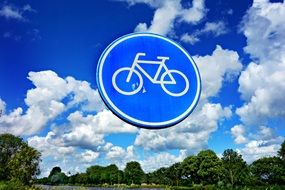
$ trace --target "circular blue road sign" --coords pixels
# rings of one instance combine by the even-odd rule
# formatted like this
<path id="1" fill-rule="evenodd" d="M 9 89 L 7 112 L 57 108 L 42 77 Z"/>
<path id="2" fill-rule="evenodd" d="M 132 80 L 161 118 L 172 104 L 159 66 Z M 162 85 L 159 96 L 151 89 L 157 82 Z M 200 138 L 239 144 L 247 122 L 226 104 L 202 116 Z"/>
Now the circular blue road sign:
<path id="1" fill-rule="evenodd" d="M 198 102 L 201 90 L 201 82 L 198 69 L 193 60 L 183 47 L 175 42 L 167 38 L 155 34 L 145 33 L 134 33 L 122 37 L 111 43 L 105 50 L 100 58 L 97 69 L 97 83 L 100 95 L 110 110 L 120 118 L 133 125 L 144 128 L 155 129 L 168 127 L 177 124 L 188 116 L 193 110 Z"/>

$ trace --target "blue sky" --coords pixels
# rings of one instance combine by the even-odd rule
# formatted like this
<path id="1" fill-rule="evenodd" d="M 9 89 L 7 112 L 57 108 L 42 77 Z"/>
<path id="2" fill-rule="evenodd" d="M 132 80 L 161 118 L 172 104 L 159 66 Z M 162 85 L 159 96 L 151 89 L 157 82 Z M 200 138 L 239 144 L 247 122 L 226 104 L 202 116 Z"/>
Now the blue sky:
<path id="1" fill-rule="evenodd" d="M 72 173 L 83 171 L 90 165 L 115 163 L 122 169 L 127 161 L 136 160 L 141 163 L 145 171 L 151 171 L 162 166 L 167 166 L 203 149 L 211 148 L 219 155 L 227 148 L 232 148 L 240 152 L 248 162 L 263 156 L 275 155 L 285 135 L 284 129 L 285 103 L 285 25 L 282 19 L 285 15 L 285 6 L 283 1 L 254 0 L 256 1 L 200 0 L 112 0 L 88 1 L 50 1 L 46 2 L 31 0 L 27 1 L 0 1 L 0 108 L 2 112 L 0 119 L 0 133 L 8 132 L 23 137 L 29 144 L 42 152 L 42 175 L 46 176 L 52 167 L 58 165 L 62 167 L 63 171 Z M 202 79 L 202 96 L 196 109 L 185 121 L 168 129 L 152 131 L 143 129 L 138 129 L 123 122 L 106 109 L 98 93 L 96 85 L 96 70 L 98 59 L 105 48 L 118 37 L 133 32 L 150 32 L 169 37 L 182 45 L 193 57 L 200 71 Z"/>

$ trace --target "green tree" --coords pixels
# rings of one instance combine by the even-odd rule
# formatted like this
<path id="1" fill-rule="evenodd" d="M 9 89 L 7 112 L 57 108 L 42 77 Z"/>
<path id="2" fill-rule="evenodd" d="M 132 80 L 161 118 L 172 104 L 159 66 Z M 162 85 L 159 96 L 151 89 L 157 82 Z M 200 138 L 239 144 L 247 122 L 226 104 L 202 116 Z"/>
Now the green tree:
<path id="1" fill-rule="evenodd" d="M 285 163 L 285 140 L 281 145 L 281 147 L 279 151 L 278 152 L 278 156 L 280 156 L 280 157 Z"/>
<path id="2" fill-rule="evenodd" d="M 171 183 L 171 181 L 168 175 L 169 175 L 169 171 L 168 168 L 163 167 L 149 174 L 149 179 L 151 183 L 159 184 L 170 185 Z"/>
<path id="3" fill-rule="evenodd" d="M 88 168 L 87 167 L 86 173 L 88 177 L 88 182 L 94 184 L 100 184 L 101 182 L 101 175 L 103 168 L 102 166 L 94 165 L 96 166 L 92 166 Z"/>
<path id="4" fill-rule="evenodd" d="M 200 183 L 198 175 L 199 165 L 197 158 L 197 156 L 192 155 L 187 157 L 186 157 L 181 164 L 181 174 L 183 179 L 185 179 L 187 184 L 196 183 Z"/>
<path id="5" fill-rule="evenodd" d="M 111 184 L 118 183 L 118 177 L 119 171 L 118 167 L 114 164 L 112 164 L 106 167 L 106 172 L 108 173 L 109 177 L 109 183 Z"/>
<path id="6" fill-rule="evenodd" d="M 15 179 L 18 180 L 27 185 L 31 183 L 34 178 L 40 173 L 39 166 L 40 158 L 41 154 L 36 150 L 35 149 L 28 146 L 29 145 L 24 145 L 21 149 L 21 150 L 15 153 L 8 163 L 8 168 L 10 172 L 11 179 Z"/>
<path id="7" fill-rule="evenodd" d="M 88 180 L 88 177 L 86 173 L 79 173 L 81 174 L 76 174 L 75 177 L 75 183 L 78 184 L 87 184 Z"/>
<path id="8" fill-rule="evenodd" d="M 54 185 L 64 184 L 68 182 L 68 177 L 64 174 L 66 173 L 60 172 L 58 173 L 53 174 L 50 178 L 50 182 L 53 186 Z"/>
<path id="9" fill-rule="evenodd" d="M 248 169 L 246 162 L 243 160 L 242 156 L 235 151 L 231 149 L 228 149 L 223 152 L 222 162 L 225 169 L 225 176 L 226 182 L 228 182 L 233 186 L 236 184 L 244 184 L 246 179 L 247 178 L 249 173 L 247 167 Z"/>
<path id="10" fill-rule="evenodd" d="M 171 185 L 174 186 L 174 185 L 178 186 L 179 184 L 179 182 L 181 178 L 181 163 L 176 163 L 172 165 L 167 169 L 167 175 L 171 182 Z"/>
<path id="11" fill-rule="evenodd" d="M 15 154 L 20 151 L 22 146 L 25 144 L 22 139 L 13 135 L 9 134 L 4 134 L 0 135 L 0 181 L 3 180 L 8 180 L 10 175 L 9 172 L 11 171 L 6 167 L 8 167 L 8 163 Z"/>
<path id="12" fill-rule="evenodd" d="M 55 167 L 53 167 L 48 177 L 49 178 L 50 178 L 54 175 L 58 173 L 61 173 L 61 168 L 57 166 Z"/>
<path id="13" fill-rule="evenodd" d="M 250 170 L 256 179 L 260 182 L 272 184 L 284 184 L 285 182 L 285 177 L 284 179 L 285 173 L 284 168 L 284 164 L 280 158 L 278 157 L 264 157 L 266 158 L 262 158 L 255 161 L 250 165 Z"/>
<path id="14" fill-rule="evenodd" d="M 206 184 L 217 184 L 218 181 L 220 181 L 223 175 L 224 171 L 221 160 L 219 159 L 215 153 L 211 150 L 203 150 L 205 151 L 201 151 L 197 156 L 197 160 L 199 167 L 199 169 L 197 173 L 201 183 Z"/>
<path id="15" fill-rule="evenodd" d="M 133 184 L 131 183 L 137 184 L 141 184 L 142 181 L 144 177 L 144 172 L 141 167 L 139 162 L 133 161 L 127 163 L 124 172 L 124 176 L 127 181 L 127 184 Z"/>

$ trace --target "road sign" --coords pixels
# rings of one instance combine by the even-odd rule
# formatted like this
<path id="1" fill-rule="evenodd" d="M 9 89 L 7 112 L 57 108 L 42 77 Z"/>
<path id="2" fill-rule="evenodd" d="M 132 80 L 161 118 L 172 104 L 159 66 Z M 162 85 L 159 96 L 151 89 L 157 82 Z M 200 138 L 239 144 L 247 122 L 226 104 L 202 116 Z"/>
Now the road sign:
<path id="1" fill-rule="evenodd" d="M 144 128 L 155 129 L 168 127 L 177 124 L 188 116 L 193 110 L 198 102 L 201 90 L 201 83 L 198 69 L 190 55 L 177 43 L 167 38 L 155 34 L 145 33 L 134 33 L 122 37 L 116 40 L 109 45 L 101 55 L 97 68 L 97 83 L 100 95 L 110 110 L 120 118 L 133 125 Z"/>

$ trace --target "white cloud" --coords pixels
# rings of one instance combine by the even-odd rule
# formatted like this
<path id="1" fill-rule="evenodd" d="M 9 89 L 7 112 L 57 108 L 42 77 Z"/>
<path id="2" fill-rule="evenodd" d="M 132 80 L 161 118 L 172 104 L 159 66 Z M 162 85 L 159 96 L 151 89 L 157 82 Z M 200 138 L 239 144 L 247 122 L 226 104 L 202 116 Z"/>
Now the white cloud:
<path id="1" fill-rule="evenodd" d="M 198 34 L 194 34 L 190 35 L 187 33 L 186 33 L 182 35 L 180 39 L 181 41 L 185 43 L 189 43 L 193 45 L 194 44 L 200 41 L 200 40 L 197 35 Z"/>
<path id="2" fill-rule="evenodd" d="M 174 24 L 177 22 L 184 22 L 194 24 L 198 23 L 205 15 L 206 11 L 204 3 L 204 0 L 193 0 L 192 7 L 188 8 L 183 8 L 180 1 L 167 0 L 163 1 L 143 0 L 120 0 L 125 1 L 131 5 L 139 3 L 144 3 L 155 9 L 154 15 L 149 28 L 146 23 L 139 23 L 135 29 L 136 32 L 145 32 L 145 31 L 159 34 L 164 35 L 168 35 L 173 33 Z"/>
<path id="3" fill-rule="evenodd" d="M 100 154 L 99 152 L 95 152 L 91 150 L 86 150 L 85 152 L 81 153 L 78 157 L 79 161 L 85 163 L 89 163 L 93 162 L 98 158 Z"/>
<path id="4" fill-rule="evenodd" d="M 1 116 L 3 115 L 1 114 L 5 114 L 6 108 L 6 104 L 0 97 L 0 106 Z"/>
<path id="5" fill-rule="evenodd" d="M 29 72 L 29 76 L 28 79 L 34 84 L 35 88 L 28 90 L 26 95 L 25 102 L 28 107 L 28 109 L 24 112 L 22 108 L 18 108 L 11 112 L 3 115 L 0 119 L 0 132 L 3 133 L 8 132 L 17 135 L 29 135 L 37 133 L 43 129 L 49 121 L 53 120 L 66 110 L 73 107 L 79 107 L 83 111 L 90 111 L 97 112 L 102 111 L 104 107 L 97 90 L 93 90 L 90 86 L 90 84 L 85 81 L 78 81 L 71 77 L 64 79 L 60 77 L 53 71 L 43 71 L 39 72 Z M 67 102 L 66 105 L 62 102 L 65 98 Z"/>
<path id="6" fill-rule="evenodd" d="M 37 12 L 34 9 L 33 10 L 29 4 L 26 5 L 24 5 L 23 8 L 18 8 L 12 5 L 3 5 L 0 10 L 0 16 L 5 17 L 7 19 L 12 19 L 20 21 L 24 21 L 26 20 L 23 14 L 26 12 Z"/>
<path id="7" fill-rule="evenodd" d="M 228 30 L 225 23 L 223 21 L 219 21 L 217 22 L 206 22 L 204 27 L 200 30 L 197 30 L 192 33 L 193 34 L 186 33 L 182 34 L 182 35 L 180 38 L 181 41 L 185 43 L 189 43 L 193 45 L 194 44 L 200 41 L 200 37 L 203 35 L 208 34 L 214 35 L 212 36 L 217 37 L 219 36 L 227 33 L 228 31 Z"/>
<path id="8" fill-rule="evenodd" d="M 114 115 L 113 115 L 111 111 L 107 110 L 103 110 L 95 115 L 88 115 L 85 117 L 78 111 L 73 113 L 68 116 L 69 123 L 68 126 L 68 132 L 64 133 L 61 137 L 66 144 L 74 146 L 78 146 L 84 148 L 89 148 L 96 149 L 100 145 L 105 144 L 104 138 L 106 134 L 119 133 L 133 133 L 137 132 L 137 128 L 125 123 Z"/>
<path id="9" fill-rule="evenodd" d="M 230 50 L 222 49 L 218 44 L 212 55 L 200 56 L 194 56 L 193 58 L 198 66 L 201 75 L 203 88 L 202 91 L 201 99 L 205 99 L 209 97 L 212 97 L 217 95 L 222 86 L 222 81 L 230 81 L 239 74 L 242 68 L 242 65 L 239 60 L 239 56 L 237 52 Z"/>
<path id="10" fill-rule="evenodd" d="M 55 136 L 54 132 L 49 132 L 46 137 L 42 137 L 36 136 L 31 137 L 27 140 L 29 145 L 35 148 L 41 152 L 43 157 L 45 157 L 52 156 L 53 158 L 58 160 L 63 158 L 71 154 L 74 154 L 75 152 L 75 151 L 74 147 L 68 146 L 66 146 L 59 142 L 54 140 L 54 136 Z"/>
<path id="11" fill-rule="evenodd" d="M 245 132 L 245 127 L 242 125 L 235 125 L 235 126 L 231 128 L 231 133 L 234 138 L 235 143 L 240 144 L 245 143 L 247 142 L 247 138 L 245 136 L 246 130 Z"/>
<path id="12" fill-rule="evenodd" d="M 220 21 L 216 22 L 207 22 L 204 27 L 201 31 L 201 33 L 210 33 L 217 37 L 218 36 L 222 35 L 228 32 L 228 28 L 227 30 L 225 23 L 223 21 Z"/>
<path id="13" fill-rule="evenodd" d="M 263 157 L 275 156 L 280 148 L 280 145 L 282 141 L 281 142 L 279 138 L 277 143 L 276 140 L 272 141 L 268 140 L 267 141 L 261 140 L 253 140 L 246 144 L 244 148 L 240 149 L 238 149 L 238 152 L 243 155 L 243 158 L 249 163 L 251 163 L 253 161 Z"/>
<path id="14" fill-rule="evenodd" d="M 192 3 L 192 7 L 188 9 L 182 9 L 182 11 L 181 20 L 184 21 L 188 23 L 194 23 L 194 24 L 200 21 L 205 15 L 207 11 L 205 8 L 205 4 L 204 0 L 193 0 Z"/>
<path id="15" fill-rule="evenodd" d="M 179 156 L 171 154 L 167 152 L 161 152 L 148 157 L 145 159 L 140 161 L 141 165 L 145 172 L 151 172 L 159 168 L 164 167 L 168 167 L 175 163 L 183 161 L 183 159 L 187 156 L 185 150 L 180 150 Z"/>
<path id="16" fill-rule="evenodd" d="M 273 129 L 269 127 L 264 126 L 260 126 L 258 127 L 254 130 L 251 129 L 251 133 L 248 132 L 249 129 L 247 129 L 247 134 L 246 131 L 245 126 L 241 125 L 235 125 L 231 130 L 232 135 L 235 137 L 235 141 L 237 144 L 246 143 L 242 148 L 237 149 L 239 153 L 241 153 L 242 154 L 244 159 L 249 163 L 262 157 L 275 156 L 277 155 L 277 152 L 280 148 L 280 144 L 284 141 L 284 137 L 279 136 L 275 134 Z"/>
<path id="17" fill-rule="evenodd" d="M 150 26 L 148 28 L 146 23 L 139 23 L 135 29 L 136 32 L 144 32 L 146 31 L 163 35 L 167 35 L 172 29 L 173 28 L 174 20 L 179 12 L 180 6 L 179 2 L 175 1 L 165 1 L 161 7 L 157 8 L 154 14 L 154 16 Z"/>
<path id="18" fill-rule="evenodd" d="M 220 121 L 231 116 L 231 110 L 228 108 L 222 108 L 220 104 L 213 104 L 207 103 L 202 106 L 203 107 L 196 110 L 185 120 L 181 123 L 173 127 L 157 131 L 152 131 L 141 129 L 135 141 L 135 145 L 144 147 L 145 149 L 150 150 L 160 151 L 174 149 L 185 149 L 191 152 L 199 150 L 207 147 L 208 138 L 212 132 L 216 131 L 219 120 Z"/>
<path id="19" fill-rule="evenodd" d="M 7 19 L 13 19 L 20 20 L 24 20 L 24 16 L 23 18 L 21 11 L 16 8 L 8 5 L 6 5 L 2 7 L 0 11 L 0 16 L 2 16 L 6 18 Z"/>
<path id="20" fill-rule="evenodd" d="M 247 102 L 235 112 L 241 117 L 242 122 L 248 125 L 258 125 L 266 124 L 269 118 L 285 117 L 285 113 L 284 109 L 285 105 L 285 101 L 284 97 L 285 91 L 285 35 L 285 26 L 282 18 L 285 17 L 285 3 L 271 3 L 264 1 L 255 1 L 252 7 L 248 11 L 246 16 L 244 17 L 242 30 L 247 39 L 247 45 L 244 49 L 254 60 L 241 74 L 239 81 L 239 91 L 242 97 Z"/>

